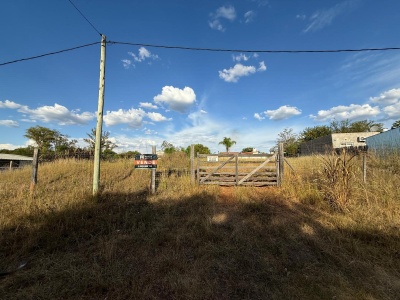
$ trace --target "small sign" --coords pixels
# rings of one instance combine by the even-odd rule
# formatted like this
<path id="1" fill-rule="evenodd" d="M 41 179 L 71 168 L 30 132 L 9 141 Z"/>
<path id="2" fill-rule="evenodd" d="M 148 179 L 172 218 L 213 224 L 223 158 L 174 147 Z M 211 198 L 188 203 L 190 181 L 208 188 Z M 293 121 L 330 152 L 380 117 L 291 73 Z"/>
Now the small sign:
<path id="1" fill-rule="evenodd" d="M 135 155 L 135 165 L 134 167 L 138 169 L 153 169 L 157 168 L 158 159 L 157 154 L 137 154 L 139 155 Z"/>
<path id="2" fill-rule="evenodd" d="M 207 162 L 218 162 L 218 156 L 207 156 Z"/>

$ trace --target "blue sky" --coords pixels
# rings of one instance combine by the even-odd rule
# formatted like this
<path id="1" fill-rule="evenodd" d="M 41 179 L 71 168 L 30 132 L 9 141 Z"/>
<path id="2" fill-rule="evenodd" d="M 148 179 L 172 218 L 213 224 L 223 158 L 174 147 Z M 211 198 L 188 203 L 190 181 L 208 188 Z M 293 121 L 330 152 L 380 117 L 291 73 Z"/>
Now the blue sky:
<path id="1" fill-rule="evenodd" d="M 387 127 L 400 118 L 400 51 L 389 51 L 342 53 L 301 53 L 297 54 L 194 51 L 114 44 L 107 44 L 104 119 L 103 129 L 109 132 L 119 151 L 137 150 L 143 153 L 151 151 L 151 146 L 156 145 L 158 149 L 165 140 L 177 146 L 185 147 L 193 143 L 200 143 L 209 147 L 212 152 L 224 151 L 224 147 L 217 144 L 225 137 L 230 137 L 238 143 L 231 150 L 238 151 L 248 146 L 267 152 L 274 146 L 278 133 L 288 127 L 299 133 L 308 126 L 327 125 L 333 120 L 347 119 L 354 121 L 367 119 L 382 122 Z M 98 30 L 106 36 L 108 41 L 201 48 L 252 50 L 319 50 L 399 47 L 398 34 L 400 27 L 400 1 L 355 0 L 333 1 L 246 0 L 236 1 L 149 0 L 145 1 L 72 0 Z M 0 148 L 24 147 L 32 142 L 23 137 L 28 127 L 39 125 L 58 130 L 71 138 L 78 139 L 81 146 L 86 146 L 82 139 L 95 127 L 98 94 L 100 45 L 96 45 L 51 56 L 0 66 Z M 100 36 L 84 19 L 68 0 L 5 0 L 0 3 L 0 31 L 2 39 L 0 50 L 0 63 L 51 52 L 100 41 Z"/>

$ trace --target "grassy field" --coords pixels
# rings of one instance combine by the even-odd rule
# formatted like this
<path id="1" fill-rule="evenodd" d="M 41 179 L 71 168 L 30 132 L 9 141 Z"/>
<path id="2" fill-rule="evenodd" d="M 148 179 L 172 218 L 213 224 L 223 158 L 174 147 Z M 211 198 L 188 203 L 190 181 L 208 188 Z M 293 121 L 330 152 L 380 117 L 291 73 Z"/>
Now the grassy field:
<path id="1" fill-rule="evenodd" d="M 133 170 L 133 161 L 125 160 L 101 163 L 101 196 L 95 199 L 91 196 L 93 162 L 68 160 L 40 165 L 38 181 L 34 195 L 29 194 L 30 169 L 0 172 L 0 272 L 11 271 L 26 261 L 26 267 L 11 274 L 0 277 L 0 299 L 400 299 L 400 178 L 399 157 L 383 160 L 368 158 L 367 184 L 363 183 L 360 157 L 343 157 L 338 160 L 328 156 L 288 159 L 295 172 L 286 168 L 284 186 L 263 188 L 204 186 L 191 185 L 189 176 L 163 178 L 155 195 L 148 194 L 150 174 L 147 170 Z M 160 167 L 186 168 L 189 163 L 185 156 L 179 155 L 161 160 Z"/>

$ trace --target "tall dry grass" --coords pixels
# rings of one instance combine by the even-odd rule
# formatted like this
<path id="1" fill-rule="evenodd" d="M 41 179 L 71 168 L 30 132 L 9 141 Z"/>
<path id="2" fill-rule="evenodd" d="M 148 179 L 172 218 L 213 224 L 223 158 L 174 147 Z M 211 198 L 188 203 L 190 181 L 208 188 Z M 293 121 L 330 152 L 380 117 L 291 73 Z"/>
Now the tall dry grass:
<path id="1" fill-rule="evenodd" d="M 353 157 L 351 192 L 343 210 L 337 210 L 327 201 L 320 181 L 326 167 L 321 157 L 302 157 L 289 159 L 294 171 L 285 170 L 284 187 L 253 188 L 242 187 L 197 186 L 192 184 L 189 176 L 179 176 L 175 173 L 162 177 L 156 195 L 149 194 L 150 170 L 133 170 L 133 160 L 123 160 L 101 163 L 101 196 L 96 199 L 91 196 L 93 164 L 88 161 L 67 160 L 40 165 L 38 183 L 34 195 L 29 194 L 30 169 L 26 169 L 0 173 L 0 271 L 11 271 L 23 262 L 28 262 L 26 267 L 12 274 L 0 278 L 0 298 L 9 299 L 293 299 L 397 299 L 400 292 L 400 202 L 398 196 L 399 177 L 395 170 L 387 169 L 379 158 L 368 158 L 367 183 L 362 181 L 361 158 Z M 189 164 L 187 158 L 179 154 L 160 161 L 159 169 L 183 168 Z"/>

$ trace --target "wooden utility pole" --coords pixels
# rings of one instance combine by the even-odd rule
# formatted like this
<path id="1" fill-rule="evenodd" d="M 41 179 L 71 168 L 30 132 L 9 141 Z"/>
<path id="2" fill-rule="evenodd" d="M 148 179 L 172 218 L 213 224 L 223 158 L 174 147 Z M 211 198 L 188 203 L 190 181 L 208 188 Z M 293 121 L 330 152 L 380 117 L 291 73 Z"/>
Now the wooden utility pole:
<path id="1" fill-rule="evenodd" d="M 102 133 L 103 113 L 104 101 L 105 79 L 105 70 L 106 48 L 106 36 L 102 35 L 101 44 L 100 69 L 99 88 L 98 103 L 97 118 L 96 135 L 95 142 L 94 163 L 93 186 L 93 194 L 95 197 L 98 193 L 100 180 L 100 165 L 101 143 Z"/>

